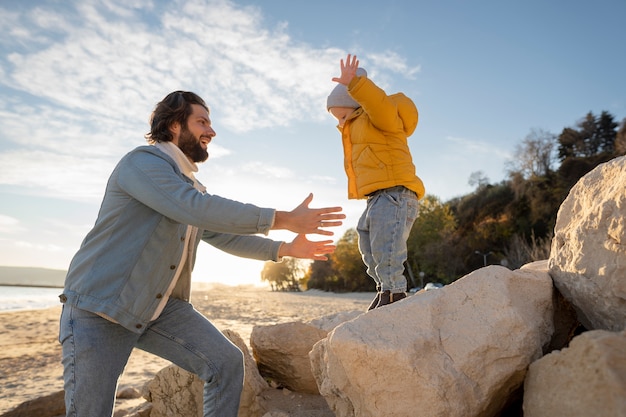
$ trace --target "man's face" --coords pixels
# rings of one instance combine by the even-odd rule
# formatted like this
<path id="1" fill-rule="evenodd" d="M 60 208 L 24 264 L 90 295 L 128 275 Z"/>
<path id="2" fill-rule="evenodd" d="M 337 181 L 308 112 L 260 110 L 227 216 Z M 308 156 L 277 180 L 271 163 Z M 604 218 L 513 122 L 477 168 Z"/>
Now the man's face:
<path id="1" fill-rule="evenodd" d="M 207 111 L 201 105 L 192 104 L 193 111 L 187 120 L 186 125 L 182 125 L 179 132 L 177 144 L 183 153 L 193 162 L 203 162 L 208 159 L 209 155 L 207 149 L 210 142 L 215 135 L 215 131 L 211 128 L 211 122 Z"/>

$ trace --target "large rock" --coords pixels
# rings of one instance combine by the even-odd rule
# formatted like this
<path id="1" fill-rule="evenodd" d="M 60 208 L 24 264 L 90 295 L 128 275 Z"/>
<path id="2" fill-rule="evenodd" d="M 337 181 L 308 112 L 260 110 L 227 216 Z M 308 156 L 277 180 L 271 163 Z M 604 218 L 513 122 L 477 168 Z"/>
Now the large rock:
<path id="1" fill-rule="evenodd" d="M 326 337 L 328 333 L 338 325 L 361 315 L 364 311 L 345 311 L 317 318 L 306 323 L 296 322 L 262 326 L 255 326 L 251 334 L 250 343 L 260 374 L 271 379 L 278 384 L 297 392 L 318 395 L 319 393 L 315 379 L 312 374 L 309 356 L 309 352 L 318 341 Z"/>
<path id="2" fill-rule="evenodd" d="M 626 332 L 616 333 L 603 330 L 587 331 L 573 339 L 569 347 L 549 354 L 531 364 L 524 386 L 524 398 L 523 403 L 524 417 L 550 417 L 557 416 L 580 417 L 605 417 L 626 416 Z"/>
<path id="3" fill-rule="evenodd" d="M 561 206 L 558 212 L 550 258 L 550 272 L 558 289 L 575 307 L 580 321 L 588 329 L 602 329 L 616 331 L 626 329 L 626 157 L 620 157 L 600 165 L 579 180 Z"/>
<path id="4" fill-rule="evenodd" d="M 245 369 L 244 380 L 244 385 L 241 397 L 238 417 L 257 417 L 263 415 L 265 412 L 259 402 L 259 397 L 263 391 L 269 388 L 268 384 L 259 373 L 255 362 L 247 346 L 239 334 L 231 330 L 224 330 L 223 332 L 227 338 L 236 345 L 244 354 L 244 365 Z"/>
<path id="5" fill-rule="evenodd" d="M 158 372 L 155 376 L 144 388 L 144 396 L 146 400 L 152 403 L 151 417 L 166 417 L 170 416 L 193 417 L 201 417 L 203 408 L 203 388 L 204 382 L 194 374 L 187 371 L 175 365 L 171 365 Z"/>
<path id="6" fill-rule="evenodd" d="M 153 404 L 151 417 L 159 417 L 176 416 L 185 417 L 202 416 L 203 400 L 203 390 L 204 382 L 194 374 L 184 370 L 172 364 L 158 372 L 154 379 L 144 387 L 144 397 Z M 259 396 L 268 386 L 257 370 L 256 364 L 243 340 L 235 331 L 225 330 L 224 335 L 242 350 L 244 357 L 245 370 L 244 385 L 240 403 L 239 412 L 239 417 L 261 417 L 265 412 L 259 402 Z"/>
<path id="7" fill-rule="evenodd" d="M 571 303 L 556 289 L 553 293 L 554 316 L 553 317 L 554 332 L 551 340 L 544 350 L 544 354 L 555 350 L 559 350 L 567 346 L 573 337 L 582 329 L 575 310 Z M 532 262 L 524 265 L 519 269 L 527 271 L 535 271 L 543 273 L 549 273 L 548 260 L 543 260 Z"/>
<path id="8" fill-rule="evenodd" d="M 65 414 L 64 391 L 58 391 L 58 392 L 35 399 L 24 402 L 15 408 L 1 415 L 1 417 L 28 417 L 32 416 L 43 417 L 53 417 L 63 415 Z"/>
<path id="9" fill-rule="evenodd" d="M 328 336 L 315 345 L 310 355 L 314 375 L 322 394 L 338 417 L 356 416 L 363 417 L 392 416 L 396 417 L 433 416 L 494 416 L 507 405 L 512 393 L 521 388 L 529 364 L 542 356 L 542 350 L 550 341 L 553 330 L 553 284 L 547 272 L 512 270 L 497 266 L 490 266 L 474 272 L 439 290 L 420 293 L 388 306 L 373 310 L 335 328 Z"/>
<path id="10" fill-rule="evenodd" d="M 308 355 L 315 343 L 326 337 L 327 332 L 309 324 L 297 322 L 292 322 L 268 326 L 255 326 L 252 331 L 250 341 L 252 351 L 261 375 L 272 379 L 291 390 L 311 394 L 319 394 L 316 383 L 311 370 L 310 360 Z"/>
<path id="11" fill-rule="evenodd" d="M 324 331 L 329 332 L 339 325 L 343 323 L 351 320 L 359 316 L 364 313 L 364 311 L 356 310 L 346 311 L 328 315 L 324 316 L 311 320 L 307 323 Z"/>

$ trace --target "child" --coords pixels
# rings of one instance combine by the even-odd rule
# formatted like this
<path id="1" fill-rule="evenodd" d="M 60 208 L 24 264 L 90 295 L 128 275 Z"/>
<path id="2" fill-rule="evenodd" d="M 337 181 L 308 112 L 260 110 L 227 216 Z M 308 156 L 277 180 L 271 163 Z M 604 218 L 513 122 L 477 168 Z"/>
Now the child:
<path id="1" fill-rule="evenodd" d="M 368 310 L 395 302 L 406 297 L 407 283 L 403 274 L 407 253 L 407 239 L 418 212 L 418 201 L 425 193 L 422 181 L 417 177 L 407 141 L 417 125 L 418 113 L 412 100 L 400 93 L 389 96 L 368 78 L 366 71 L 358 67 L 359 63 L 356 56 L 347 55 L 347 59 L 340 62 L 341 76 L 331 79 L 338 83 L 327 98 L 327 109 L 338 121 L 338 129 L 341 133 L 344 152 L 344 165 L 348 180 L 348 199 L 367 199 L 367 206 L 358 222 L 359 248 L 368 273 L 376 283 L 377 295 Z"/>

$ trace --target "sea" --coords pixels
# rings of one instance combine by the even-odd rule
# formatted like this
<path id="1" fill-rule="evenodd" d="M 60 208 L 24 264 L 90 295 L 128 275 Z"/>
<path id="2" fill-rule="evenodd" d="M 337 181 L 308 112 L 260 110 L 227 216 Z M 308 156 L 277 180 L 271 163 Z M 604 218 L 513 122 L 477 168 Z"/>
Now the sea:
<path id="1" fill-rule="evenodd" d="M 62 288 L 39 287 L 19 286 L 0 286 L 0 312 L 40 309 L 61 305 L 58 296 L 63 292 Z"/>

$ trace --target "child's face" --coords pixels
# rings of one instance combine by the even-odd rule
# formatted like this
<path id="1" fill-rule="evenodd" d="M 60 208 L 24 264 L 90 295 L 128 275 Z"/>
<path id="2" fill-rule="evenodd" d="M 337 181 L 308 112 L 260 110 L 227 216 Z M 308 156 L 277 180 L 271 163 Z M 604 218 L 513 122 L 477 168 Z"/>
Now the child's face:
<path id="1" fill-rule="evenodd" d="M 353 108 L 347 107 L 331 107 L 329 110 L 332 115 L 338 120 L 339 126 L 339 127 L 343 127 L 348 116 L 350 116 L 354 110 Z"/>

